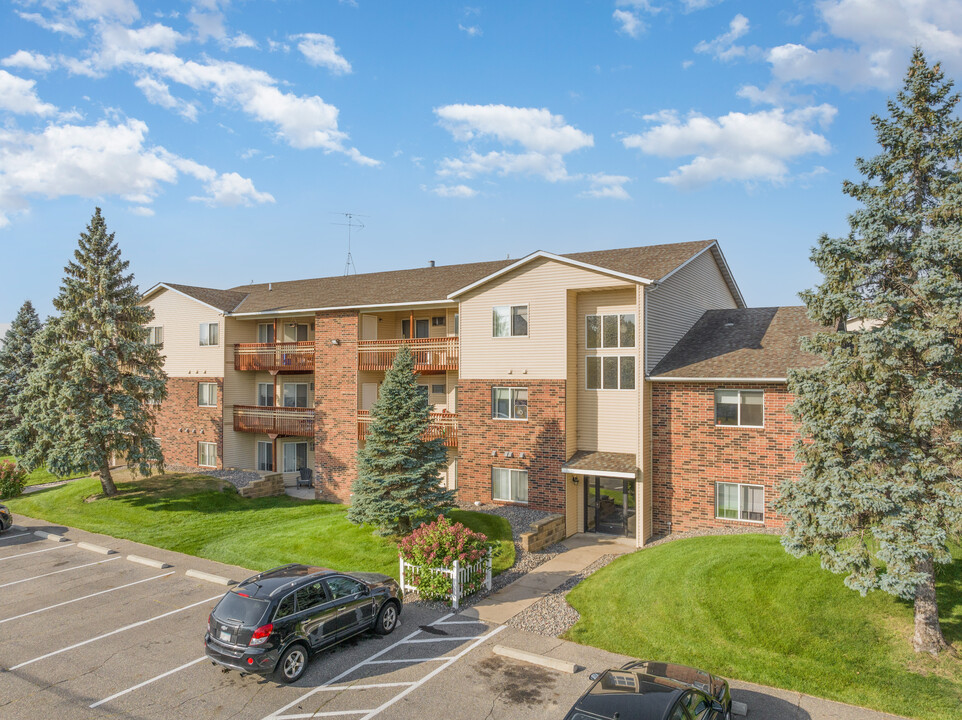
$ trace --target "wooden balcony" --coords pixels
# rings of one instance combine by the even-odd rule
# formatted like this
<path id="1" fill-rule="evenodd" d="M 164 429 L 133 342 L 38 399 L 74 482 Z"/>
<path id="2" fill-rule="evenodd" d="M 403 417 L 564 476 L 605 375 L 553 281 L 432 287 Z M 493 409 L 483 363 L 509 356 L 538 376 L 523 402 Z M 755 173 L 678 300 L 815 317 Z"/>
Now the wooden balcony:
<path id="1" fill-rule="evenodd" d="M 234 405 L 233 410 L 233 426 L 235 431 L 259 433 L 278 436 L 293 436 L 314 438 L 314 422 L 315 412 L 313 408 L 269 407 Z"/>
<path id="2" fill-rule="evenodd" d="M 439 438 L 443 439 L 445 448 L 458 448 L 458 425 L 456 413 L 440 412 L 430 414 L 431 423 L 424 437 L 427 440 Z M 358 410 L 358 442 L 363 441 L 366 436 L 371 419 L 368 411 Z"/>
<path id="3" fill-rule="evenodd" d="M 234 370 L 268 371 L 274 373 L 287 372 L 314 373 L 315 347 L 314 341 L 263 343 L 239 343 L 234 345 Z"/>
<path id="4" fill-rule="evenodd" d="M 380 371 L 389 369 L 393 364 L 396 354 L 402 345 L 407 344 L 411 349 L 414 356 L 415 370 L 420 373 L 437 373 L 458 369 L 459 351 L 458 336 L 449 337 L 358 341 L 358 361 L 360 370 Z"/>

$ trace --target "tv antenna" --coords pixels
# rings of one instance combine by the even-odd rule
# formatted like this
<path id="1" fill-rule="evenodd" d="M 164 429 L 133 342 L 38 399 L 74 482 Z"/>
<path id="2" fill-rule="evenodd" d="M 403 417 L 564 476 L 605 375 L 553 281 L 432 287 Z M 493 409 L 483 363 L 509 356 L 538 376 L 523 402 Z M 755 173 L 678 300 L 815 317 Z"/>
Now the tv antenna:
<path id="1" fill-rule="evenodd" d="M 346 276 L 353 274 L 357 274 L 353 259 L 351 250 L 352 232 L 355 228 L 359 231 L 365 228 L 364 224 L 359 218 L 364 216 L 348 212 L 336 214 L 342 215 L 347 219 L 347 223 L 331 223 L 337 225 L 348 226 L 348 251 L 343 275 Z"/>

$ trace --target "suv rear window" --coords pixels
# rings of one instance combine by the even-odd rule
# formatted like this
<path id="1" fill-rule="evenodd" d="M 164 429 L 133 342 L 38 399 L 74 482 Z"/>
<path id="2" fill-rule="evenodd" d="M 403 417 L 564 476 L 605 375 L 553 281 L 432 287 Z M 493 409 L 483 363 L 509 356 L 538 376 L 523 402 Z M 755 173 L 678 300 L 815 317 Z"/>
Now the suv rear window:
<path id="1" fill-rule="evenodd" d="M 240 622 L 244 625 L 255 625 L 261 620 L 267 608 L 268 601 L 244 596 L 232 590 L 224 596 L 214 610 L 214 615 L 221 620 L 229 620 Z"/>

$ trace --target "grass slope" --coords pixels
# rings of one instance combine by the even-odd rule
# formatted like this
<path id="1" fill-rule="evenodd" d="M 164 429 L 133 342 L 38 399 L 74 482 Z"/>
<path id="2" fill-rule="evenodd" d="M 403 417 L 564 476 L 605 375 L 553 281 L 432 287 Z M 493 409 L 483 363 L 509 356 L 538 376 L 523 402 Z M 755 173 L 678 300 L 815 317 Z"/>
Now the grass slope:
<path id="1" fill-rule="evenodd" d="M 58 476 L 51 473 L 43 467 L 35 470 L 27 475 L 26 486 L 29 486 L 53 482 L 60 480 L 79 478 L 84 476 L 84 473 L 69 475 L 65 477 Z M 6 461 L 17 462 L 13 456 L 0 456 L 0 461 Z"/>
<path id="2" fill-rule="evenodd" d="M 776 536 L 742 535 L 679 540 L 620 558 L 579 584 L 567 598 L 583 617 L 568 633 L 568 639 L 636 657 L 674 661 L 703 668 L 720 675 L 792 690 L 925 720 L 952 717 L 950 708 L 962 708 L 962 660 L 946 656 L 938 660 L 916 657 L 907 642 L 912 632 L 913 606 L 878 591 L 863 598 L 843 585 L 842 577 L 821 569 L 816 558 L 795 559 L 784 551 Z M 962 646 L 962 559 L 940 569 L 938 593 L 943 629 L 948 640 Z"/>
<path id="3" fill-rule="evenodd" d="M 261 571 L 284 563 L 299 562 L 340 570 L 373 571 L 398 576 L 397 550 L 393 539 L 375 536 L 370 528 L 354 526 L 346 518 L 347 506 L 323 502 L 299 500 L 286 496 L 245 500 L 219 479 L 182 473 L 117 484 L 120 495 L 109 499 L 98 497 L 101 487 L 97 479 L 86 479 L 12 499 L 6 503 L 15 513 Z M 455 519 L 511 548 L 495 559 L 495 573 L 513 565 L 514 553 L 510 526 L 504 518 L 472 512 L 457 511 L 452 514 Z"/>

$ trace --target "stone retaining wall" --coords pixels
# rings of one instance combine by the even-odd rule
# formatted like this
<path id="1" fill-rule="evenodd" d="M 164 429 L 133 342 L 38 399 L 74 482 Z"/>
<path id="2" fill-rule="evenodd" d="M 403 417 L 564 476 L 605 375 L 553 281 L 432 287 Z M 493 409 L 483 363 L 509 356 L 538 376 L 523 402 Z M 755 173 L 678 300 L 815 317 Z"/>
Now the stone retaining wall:
<path id="1" fill-rule="evenodd" d="M 566 523 L 564 515 L 558 514 L 551 514 L 531 524 L 531 530 L 521 534 L 519 539 L 523 550 L 527 552 L 537 552 L 564 539 L 566 535 Z"/>
<path id="2" fill-rule="evenodd" d="M 283 474 L 279 473 L 273 473 L 275 474 L 265 475 L 262 479 L 254 481 L 247 485 L 239 489 L 239 493 L 242 497 L 249 498 L 255 498 L 284 495 L 285 493 Z"/>

